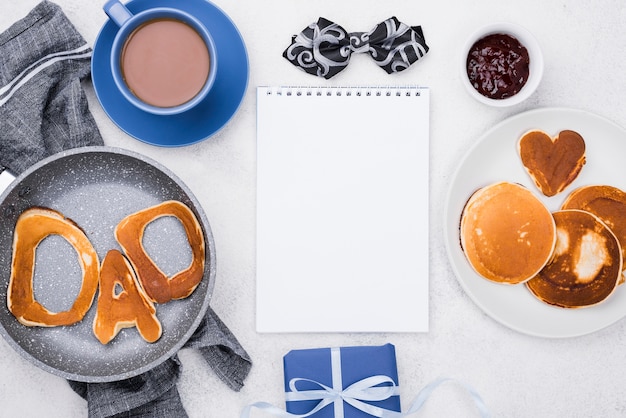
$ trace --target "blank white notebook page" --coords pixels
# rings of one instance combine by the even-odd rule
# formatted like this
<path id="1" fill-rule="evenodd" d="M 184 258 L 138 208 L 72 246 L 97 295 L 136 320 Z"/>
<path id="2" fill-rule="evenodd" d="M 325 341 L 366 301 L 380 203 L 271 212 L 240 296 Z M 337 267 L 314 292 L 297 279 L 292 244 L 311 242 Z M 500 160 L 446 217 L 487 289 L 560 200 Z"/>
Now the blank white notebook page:
<path id="1" fill-rule="evenodd" d="M 429 90 L 425 88 L 297 88 L 257 87 L 257 198 L 256 327 L 259 332 L 428 332 L 429 253 L 428 248 L 429 199 Z"/>

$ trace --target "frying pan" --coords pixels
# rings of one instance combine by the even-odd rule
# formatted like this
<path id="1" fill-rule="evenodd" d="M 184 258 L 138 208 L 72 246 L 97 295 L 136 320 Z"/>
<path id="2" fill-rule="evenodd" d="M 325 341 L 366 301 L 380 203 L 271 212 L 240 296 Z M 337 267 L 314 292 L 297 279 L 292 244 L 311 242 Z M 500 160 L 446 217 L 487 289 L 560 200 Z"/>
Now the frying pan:
<path id="1" fill-rule="evenodd" d="M 209 223 L 200 205 L 189 189 L 169 170 L 140 154 L 112 147 L 83 147 L 56 154 L 41 161 L 17 177 L 0 196 L 0 333 L 15 350 L 38 367 L 64 378 L 86 382 L 103 382 L 120 380 L 138 375 L 156 366 L 176 353 L 196 330 L 207 310 L 215 279 L 215 247 Z M 202 225 L 206 247 L 205 275 L 195 291 L 187 298 L 156 305 L 156 314 L 162 325 L 163 335 L 154 343 L 146 343 L 135 328 L 125 328 L 107 345 L 100 344 L 93 333 L 92 326 L 97 304 L 97 296 L 83 320 L 71 326 L 53 327 L 28 327 L 21 324 L 8 310 L 6 300 L 11 268 L 13 233 L 18 216 L 28 207 L 41 206 L 57 210 L 73 220 L 83 229 L 102 261 L 110 249 L 120 249 L 112 232 L 121 219 L 132 213 L 167 200 L 179 200 L 191 208 Z M 63 238 L 53 235 L 44 239 L 37 249 L 34 282 L 35 299 L 51 311 L 69 310 L 80 288 L 82 273 L 74 250 Z M 182 224 L 170 215 L 156 220 L 146 227 L 143 243 L 149 255 L 166 274 L 171 275 L 185 268 L 191 260 L 191 253 Z"/>

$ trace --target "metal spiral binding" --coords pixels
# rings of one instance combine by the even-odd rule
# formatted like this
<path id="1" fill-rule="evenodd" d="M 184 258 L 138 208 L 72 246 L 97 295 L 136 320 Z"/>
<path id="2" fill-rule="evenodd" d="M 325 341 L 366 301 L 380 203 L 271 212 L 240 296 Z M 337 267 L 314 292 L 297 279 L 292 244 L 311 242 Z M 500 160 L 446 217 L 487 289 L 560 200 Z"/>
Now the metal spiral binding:
<path id="1" fill-rule="evenodd" d="M 333 96 L 339 97 L 346 96 L 380 97 L 384 96 L 388 97 L 392 96 L 405 97 L 420 96 L 421 94 L 418 86 L 369 87 L 336 87 L 294 86 L 281 86 L 283 87 L 268 88 L 266 95 L 287 96 L 287 97 L 296 96 L 312 96 L 320 97 L 324 96 L 328 97 Z"/>

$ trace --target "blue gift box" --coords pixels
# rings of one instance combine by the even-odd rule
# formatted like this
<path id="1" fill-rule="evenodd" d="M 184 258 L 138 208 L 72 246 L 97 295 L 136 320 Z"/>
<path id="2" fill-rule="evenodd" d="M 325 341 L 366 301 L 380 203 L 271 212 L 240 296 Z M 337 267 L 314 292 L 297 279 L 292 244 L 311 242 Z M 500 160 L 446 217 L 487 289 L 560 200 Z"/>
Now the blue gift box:
<path id="1" fill-rule="evenodd" d="M 307 414 L 312 418 L 369 418 L 380 415 L 381 410 L 400 412 L 401 406 L 398 388 L 398 381 L 395 348 L 391 343 L 381 346 L 370 346 L 292 350 L 284 356 L 284 368 L 286 401 L 286 410 L 291 413 L 300 415 Z"/>

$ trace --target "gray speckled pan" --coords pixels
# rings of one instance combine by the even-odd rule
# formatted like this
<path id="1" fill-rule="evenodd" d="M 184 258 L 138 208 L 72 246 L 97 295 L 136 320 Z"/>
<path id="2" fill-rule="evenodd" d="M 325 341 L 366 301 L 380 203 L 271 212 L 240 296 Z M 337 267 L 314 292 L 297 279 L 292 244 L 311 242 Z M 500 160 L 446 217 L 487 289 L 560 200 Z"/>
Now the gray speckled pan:
<path id="1" fill-rule="evenodd" d="M 64 378 L 87 382 L 101 382 L 125 379 L 147 371 L 176 353 L 195 331 L 207 309 L 215 280 L 215 248 L 209 223 L 199 203 L 186 186 L 167 169 L 139 154 L 111 147 L 87 147 L 60 153 L 40 162 L 18 177 L 0 196 L 0 333 L 16 351 L 41 368 Z M 76 325 L 50 328 L 24 326 L 8 311 L 6 300 L 11 268 L 13 233 L 16 221 L 21 212 L 32 206 L 45 206 L 61 212 L 82 227 L 102 260 L 108 250 L 119 247 L 113 235 L 114 228 L 121 219 L 131 213 L 170 199 L 182 201 L 192 209 L 202 224 L 206 243 L 206 266 L 203 280 L 190 297 L 155 306 L 163 328 L 163 336 L 153 344 L 145 342 L 134 328 L 123 329 L 109 345 L 102 345 L 92 333 L 92 324 L 97 304 L 97 295 L 86 317 Z M 48 236 L 37 249 L 34 282 L 35 298 L 52 312 L 70 308 L 80 287 L 82 273 L 72 247 L 60 236 Z M 169 275 L 186 267 L 191 259 L 191 253 L 181 223 L 172 217 L 162 217 L 147 226 L 144 238 L 144 246 L 157 265 Z"/>

